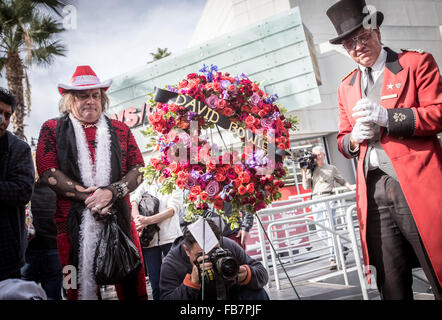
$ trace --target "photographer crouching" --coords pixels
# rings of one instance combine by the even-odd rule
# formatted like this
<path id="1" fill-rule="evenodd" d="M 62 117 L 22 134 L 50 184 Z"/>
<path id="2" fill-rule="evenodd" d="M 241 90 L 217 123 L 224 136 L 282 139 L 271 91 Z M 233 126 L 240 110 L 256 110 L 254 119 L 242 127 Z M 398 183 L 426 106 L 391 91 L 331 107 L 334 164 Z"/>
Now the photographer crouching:
<path id="1" fill-rule="evenodd" d="M 204 300 L 269 300 L 268 296 L 263 287 L 268 283 L 268 273 L 261 263 L 249 257 L 240 246 L 229 238 L 223 237 L 213 220 L 206 219 L 216 238 L 222 242 L 204 256 Z M 160 300 L 202 300 L 202 292 L 203 263 L 202 249 L 187 226 L 182 237 L 176 239 L 163 263 L 161 268 L 160 283 Z"/>
<path id="2" fill-rule="evenodd" d="M 311 188 L 312 195 L 312 199 L 316 199 L 331 196 L 333 191 L 335 181 L 351 190 L 355 190 L 355 187 L 346 182 L 335 166 L 331 165 L 325 163 L 325 149 L 321 146 L 314 146 L 311 153 L 306 153 L 298 160 L 301 168 L 302 180 L 302 185 L 305 190 Z M 319 227 L 318 234 L 319 236 L 324 239 L 325 244 L 330 247 L 329 251 L 331 255 L 330 260 L 330 270 L 336 269 L 336 261 L 334 258 L 333 242 L 331 235 L 329 236 L 327 231 Z M 325 220 L 321 224 L 333 230 L 334 228 L 329 223 L 326 209 L 326 204 L 323 202 L 311 206 L 312 211 L 317 211 L 316 220 Z M 334 201 L 330 201 L 329 204 L 332 209 L 335 205 Z M 346 247 L 343 247 L 344 253 L 346 257 Z M 333 218 L 335 210 L 332 210 L 332 218 Z"/>

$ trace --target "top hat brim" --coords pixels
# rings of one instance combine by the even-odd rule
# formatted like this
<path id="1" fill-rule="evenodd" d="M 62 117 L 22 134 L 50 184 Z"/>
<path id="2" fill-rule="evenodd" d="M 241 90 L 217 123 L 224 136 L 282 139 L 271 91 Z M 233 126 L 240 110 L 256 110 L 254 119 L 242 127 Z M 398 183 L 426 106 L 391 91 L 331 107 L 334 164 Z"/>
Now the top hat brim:
<path id="1" fill-rule="evenodd" d="M 59 91 L 62 95 L 67 92 L 70 91 L 89 90 L 93 89 L 102 88 L 106 91 L 110 86 L 112 84 L 112 80 L 108 80 L 102 83 L 91 85 L 76 86 L 64 84 L 58 84 L 58 87 L 57 85 Z"/>
<path id="2" fill-rule="evenodd" d="M 342 33 L 337 37 L 334 38 L 328 41 L 332 44 L 341 44 L 343 39 L 355 31 L 362 27 L 364 19 L 362 22 L 349 29 Z M 376 17 L 377 27 L 378 27 L 383 23 L 384 17 L 383 13 L 379 11 L 377 11 L 370 16 L 374 16 L 375 13 L 378 16 Z"/>

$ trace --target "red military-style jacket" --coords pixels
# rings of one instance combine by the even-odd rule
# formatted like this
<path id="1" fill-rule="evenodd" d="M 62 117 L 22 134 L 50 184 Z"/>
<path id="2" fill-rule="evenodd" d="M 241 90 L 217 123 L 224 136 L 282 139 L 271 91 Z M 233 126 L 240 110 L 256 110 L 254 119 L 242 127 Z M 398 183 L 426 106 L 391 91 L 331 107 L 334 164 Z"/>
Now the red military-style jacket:
<path id="1" fill-rule="evenodd" d="M 442 149 L 436 135 L 442 131 L 442 82 L 438 66 L 431 54 L 422 52 L 408 51 L 397 53 L 386 47 L 387 58 L 383 81 L 380 104 L 388 111 L 388 128 L 380 128 L 380 143 L 390 159 L 415 221 L 425 248 L 440 284 L 442 284 L 442 208 L 441 204 L 442 188 Z M 370 265 L 366 241 L 367 229 L 367 205 L 366 182 L 364 174 L 364 160 L 367 149 L 367 142 L 361 143 L 358 154 L 351 154 L 348 148 L 350 134 L 356 121 L 352 116 L 352 109 L 361 98 L 361 72 L 357 69 L 344 78 L 338 90 L 339 116 L 338 150 L 348 158 L 358 156 L 357 171 L 357 207 L 364 261 L 366 265 Z"/>

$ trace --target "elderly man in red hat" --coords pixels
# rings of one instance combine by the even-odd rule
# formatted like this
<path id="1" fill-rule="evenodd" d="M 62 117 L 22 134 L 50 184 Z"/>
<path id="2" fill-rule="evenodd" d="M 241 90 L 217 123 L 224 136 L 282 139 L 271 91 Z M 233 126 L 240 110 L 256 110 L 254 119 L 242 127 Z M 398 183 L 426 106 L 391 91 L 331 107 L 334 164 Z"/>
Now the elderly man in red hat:
<path id="1" fill-rule="evenodd" d="M 62 115 L 58 118 L 46 121 L 41 128 L 36 157 L 37 169 L 42 181 L 51 187 L 57 194 L 57 209 L 55 215 L 55 220 L 57 227 L 57 242 L 62 266 L 72 265 L 76 267 L 78 283 L 69 283 L 68 299 L 101 299 L 94 275 L 94 255 L 103 225 L 102 218 L 111 212 L 116 212 L 118 225 L 134 242 L 142 259 L 139 241 L 134 224 L 131 220 L 129 194 L 142 182 L 142 174 L 138 170 L 145 165 L 141 153 L 129 128 L 121 122 L 109 119 L 104 113 L 109 101 L 106 92 L 112 81 L 101 82 L 90 66 L 78 66 L 69 84 L 58 84 L 58 90 L 62 96 L 59 106 Z M 143 263 L 138 273 L 128 277 L 116 286 L 119 299 L 147 299 L 144 270 Z M 70 274 L 72 280 L 76 279 Z"/>
<path id="2" fill-rule="evenodd" d="M 357 172 L 357 204 L 364 263 L 375 267 L 376 281 L 382 299 L 413 299 L 412 284 L 412 267 L 421 265 L 429 281 L 436 299 L 442 299 L 442 208 L 439 201 L 442 189 L 442 149 L 436 135 L 442 131 L 442 82 L 438 67 L 432 55 L 419 50 L 403 50 L 399 54 L 382 45 L 380 27 L 384 17 L 380 11 L 369 12 L 364 0 L 340 0 L 326 11 L 339 36 L 329 41 L 333 44 L 342 44 L 352 59 L 358 64 L 357 68 L 345 77 L 338 89 L 339 117 L 338 149 L 348 158 L 358 157 Z"/>

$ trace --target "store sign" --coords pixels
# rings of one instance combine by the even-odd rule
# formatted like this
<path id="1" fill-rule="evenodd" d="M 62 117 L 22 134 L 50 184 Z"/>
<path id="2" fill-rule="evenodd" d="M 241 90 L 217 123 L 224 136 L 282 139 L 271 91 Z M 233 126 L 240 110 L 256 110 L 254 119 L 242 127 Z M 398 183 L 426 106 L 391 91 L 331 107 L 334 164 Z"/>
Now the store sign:
<path id="1" fill-rule="evenodd" d="M 144 125 L 145 121 L 147 122 L 147 118 L 146 114 L 149 114 L 150 110 L 149 109 L 150 106 L 144 103 L 139 111 L 136 107 L 129 107 L 118 112 L 119 113 L 110 114 L 110 119 L 118 120 L 124 123 L 132 129 L 133 128 Z"/>

